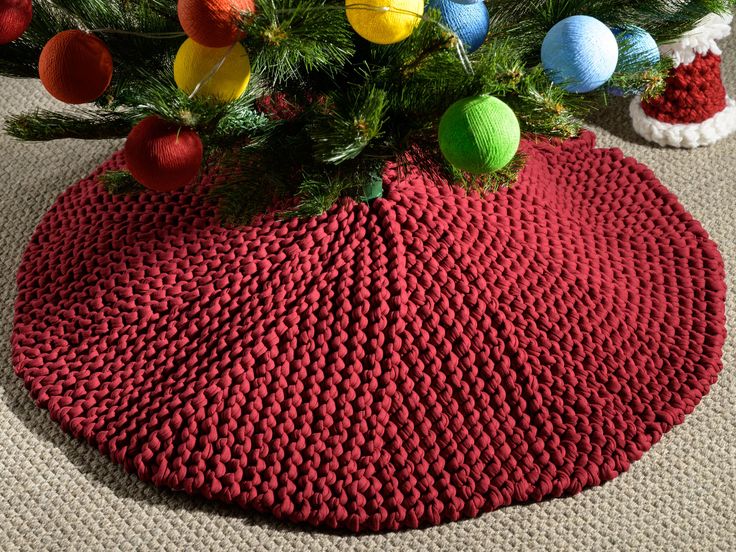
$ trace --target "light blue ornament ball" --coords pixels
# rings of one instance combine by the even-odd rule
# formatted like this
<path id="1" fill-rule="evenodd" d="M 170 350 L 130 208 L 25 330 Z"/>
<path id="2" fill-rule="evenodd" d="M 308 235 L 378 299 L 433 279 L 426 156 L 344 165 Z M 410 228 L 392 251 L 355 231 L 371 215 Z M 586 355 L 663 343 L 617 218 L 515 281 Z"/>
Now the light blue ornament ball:
<path id="1" fill-rule="evenodd" d="M 656 64 L 660 61 L 660 54 L 658 46 L 653 37 L 645 30 L 639 27 L 631 26 L 624 29 L 617 28 L 611 29 L 619 46 L 619 58 L 617 70 L 626 70 L 627 66 L 638 65 L 647 65 L 652 66 Z"/>
<path id="2" fill-rule="evenodd" d="M 552 81 L 566 90 L 575 93 L 585 93 L 599 88 L 609 80 L 615 71 L 618 60 L 618 44 L 612 31 L 604 24 L 595 18 L 581 15 L 566 18 L 557 23 L 546 35 L 542 44 L 541 55 L 543 67 Z"/>
<path id="3" fill-rule="evenodd" d="M 444 24 L 455 32 L 462 42 L 469 53 L 478 49 L 484 42 L 489 30 L 489 14 L 485 4 L 482 0 L 472 2 L 467 0 L 432 0 L 429 5 L 441 12 L 442 20 Z"/>
<path id="4" fill-rule="evenodd" d="M 624 29 L 614 27 L 612 31 L 619 45 L 619 59 L 615 72 L 634 72 L 644 70 L 657 64 L 660 60 L 660 53 L 657 43 L 649 33 L 640 27 L 630 26 Z M 610 87 L 608 92 L 616 96 L 624 96 L 624 91 L 615 87 Z M 639 93 L 643 90 L 635 90 L 630 93 Z"/>

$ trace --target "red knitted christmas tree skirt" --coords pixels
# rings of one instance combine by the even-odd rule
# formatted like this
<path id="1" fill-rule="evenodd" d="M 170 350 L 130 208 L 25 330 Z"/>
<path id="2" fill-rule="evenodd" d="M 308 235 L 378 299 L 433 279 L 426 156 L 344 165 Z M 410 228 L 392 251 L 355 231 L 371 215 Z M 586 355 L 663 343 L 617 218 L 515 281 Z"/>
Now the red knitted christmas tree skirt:
<path id="1" fill-rule="evenodd" d="M 413 527 L 475 516 L 505 505 L 571 494 L 615 477 L 695 407 L 717 378 L 724 335 L 724 268 L 714 242 L 646 167 L 614 150 L 594 149 L 592 133 L 560 145 L 524 143 L 529 163 L 515 187 L 483 199 L 450 186 L 418 168 L 386 171 L 384 197 L 369 204 L 346 201 L 319 218 L 282 220 L 266 216 L 248 227 L 226 228 L 217 223 L 215 205 L 194 189 L 168 195 L 108 196 L 93 176 L 69 188 L 40 223 L 21 263 L 13 343 L 15 368 L 34 397 L 66 431 L 85 440 L 144 480 L 295 521 L 362 531 Z M 99 171 L 121 167 L 118 154 Z"/>

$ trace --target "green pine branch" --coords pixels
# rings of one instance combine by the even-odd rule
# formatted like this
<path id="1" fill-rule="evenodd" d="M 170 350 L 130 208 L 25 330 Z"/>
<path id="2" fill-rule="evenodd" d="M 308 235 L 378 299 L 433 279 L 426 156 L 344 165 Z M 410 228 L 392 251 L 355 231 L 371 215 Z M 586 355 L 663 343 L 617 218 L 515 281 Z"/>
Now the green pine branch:
<path id="1" fill-rule="evenodd" d="M 352 31 L 345 16 L 343 0 L 257 0 L 256 14 L 244 14 L 240 24 L 247 34 L 244 42 L 252 61 L 252 79 L 244 97 L 224 105 L 210 98 L 190 97 L 175 86 L 171 64 L 184 37 L 179 25 L 174 0 L 35 0 L 33 22 L 20 40 L 0 47 L 0 74 L 15 77 L 37 77 L 39 54 L 48 40 L 60 31 L 77 27 L 94 33 L 107 43 L 115 62 L 113 81 L 94 109 L 70 109 L 62 112 L 40 111 L 10 117 L 5 131 L 22 140 L 49 140 L 63 138 L 101 139 L 125 136 L 134 123 L 152 114 L 197 130 L 205 144 L 208 158 L 216 160 L 221 182 L 213 192 L 225 220 L 243 221 L 278 201 L 291 205 L 285 211 L 299 215 L 319 214 L 344 195 L 368 199 L 381 190 L 376 173 L 386 160 L 397 160 L 415 143 L 436 144 L 437 123 L 445 109 L 458 98 L 492 93 L 509 104 L 518 116 L 523 132 L 564 137 L 576 136 L 587 113 L 606 104 L 607 87 L 655 98 L 663 89 L 671 62 L 623 64 L 602 91 L 584 95 L 572 94 L 551 83 L 540 64 L 540 46 L 547 31 L 563 17 L 587 13 L 612 27 L 640 26 L 660 41 L 670 40 L 693 28 L 707 13 L 733 10 L 736 0 L 496 0 L 488 2 L 492 27 L 484 46 L 468 56 L 472 71 L 458 57 L 456 38 L 439 25 L 440 12 L 431 8 L 408 39 L 390 46 L 371 45 Z M 502 171 L 470 181 L 456 172 L 453 177 L 470 188 L 491 191 L 512 182 L 523 161 L 517 160 Z M 262 102 L 277 91 L 286 94 L 293 103 L 293 117 L 283 121 Z M 134 190 L 129 173 L 113 174 L 104 181 L 111 191 Z"/>
<path id="2" fill-rule="evenodd" d="M 71 138 L 77 139 L 92 140 L 123 138 L 129 133 L 134 123 L 134 119 L 127 115 L 120 113 L 101 113 L 89 110 L 78 109 L 78 110 L 63 113 L 46 110 L 37 110 L 31 113 L 12 116 L 5 122 L 4 131 L 11 136 L 20 140 L 29 141 L 46 141 Z"/>
<path id="3" fill-rule="evenodd" d="M 318 162 L 339 164 L 359 156 L 372 141 L 381 136 L 381 131 L 385 121 L 387 105 L 387 91 L 369 84 L 362 87 L 351 87 L 332 102 L 318 110 L 320 114 L 314 117 L 307 128 L 312 140 L 315 158 Z"/>
<path id="4" fill-rule="evenodd" d="M 105 190 L 112 195 L 133 195 L 144 191 L 145 189 L 141 184 L 137 182 L 130 172 L 122 170 L 123 171 L 109 171 L 102 174 L 99 178 Z"/>
<path id="5" fill-rule="evenodd" d="M 267 0 L 258 2 L 257 14 L 243 21 L 243 30 L 247 32 L 246 45 L 249 51 L 257 52 L 253 61 L 254 70 L 271 83 L 274 90 L 291 81 L 298 80 L 305 81 L 312 72 L 323 72 L 334 76 L 344 67 L 355 51 L 352 32 L 347 23 L 344 12 L 333 3 L 322 0 L 282 0 L 278 2 Z"/>

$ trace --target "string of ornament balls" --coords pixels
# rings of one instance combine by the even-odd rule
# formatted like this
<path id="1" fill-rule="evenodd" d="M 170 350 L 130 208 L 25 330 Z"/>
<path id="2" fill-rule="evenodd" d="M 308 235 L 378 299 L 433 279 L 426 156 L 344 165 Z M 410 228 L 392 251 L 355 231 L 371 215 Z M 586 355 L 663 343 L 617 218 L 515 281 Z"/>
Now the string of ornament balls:
<path id="1" fill-rule="evenodd" d="M 175 57 L 172 73 L 176 86 L 191 97 L 198 95 L 220 102 L 235 101 L 245 93 L 251 77 L 251 66 L 248 53 L 240 41 L 246 36 L 240 25 L 256 12 L 255 0 L 179 0 L 177 8 L 183 33 L 146 34 L 140 35 L 155 39 L 186 37 Z M 604 87 L 616 70 L 634 59 L 655 65 L 660 59 L 657 44 L 648 32 L 638 27 L 622 29 L 610 28 L 594 17 L 575 15 L 559 21 L 547 33 L 541 46 L 541 62 L 551 82 L 570 92 L 584 94 Z M 459 170 L 478 175 L 501 170 L 514 158 L 520 145 L 521 131 L 517 116 L 505 102 L 491 95 L 480 95 L 462 99 L 452 104 L 440 119 L 438 126 L 439 147 L 448 162 Z M 204 144 L 195 130 L 152 114 L 135 125 L 124 144 L 128 169 L 134 178 L 146 188 L 160 192 L 174 191 L 190 183 L 198 176 L 203 160 Z M 94 34 L 122 32 L 111 29 L 71 29 L 60 32 L 47 42 L 39 57 L 39 78 L 49 94 L 68 105 L 94 102 L 105 93 L 112 80 L 115 61 L 104 41 Z M 422 21 L 426 20 L 424 0 L 346 0 L 344 8 L 348 22 L 356 33 L 369 42 L 380 45 L 394 44 L 408 38 Z M 467 55 L 480 48 L 489 32 L 490 16 L 484 0 L 431 0 L 428 6 L 441 12 L 440 26 L 455 36 L 459 60 L 470 74 L 473 66 Z M 31 0 L 0 0 L 0 44 L 6 44 L 19 38 L 28 29 L 33 13 Z M 323 6 L 328 10 L 343 7 Z M 609 93 L 621 93 L 609 87 Z"/>

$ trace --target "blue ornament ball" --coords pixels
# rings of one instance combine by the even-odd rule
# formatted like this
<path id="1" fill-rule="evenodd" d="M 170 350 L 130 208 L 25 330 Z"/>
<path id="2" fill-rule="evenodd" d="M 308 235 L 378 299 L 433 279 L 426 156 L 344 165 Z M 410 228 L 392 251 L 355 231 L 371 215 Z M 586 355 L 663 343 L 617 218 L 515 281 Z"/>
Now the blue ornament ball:
<path id="1" fill-rule="evenodd" d="M 630 26 L 624 29 L 614 27 L 612 31 L 619 46 L 619 59 L 615 72 L 635 72 L 656 65 L 660 60 L 660 54 L 658 46 L 653 37 L 644 29 L 634 26 Z M 608 92 L 616 96 L 624 96 L 624 91 L 615 87 L 610 87 Z M 632 91 L 638 93 L 643 90 Z"/>
<path id="2" fill-rule="evenodd" d="M 547 32 L 542 45 L 541 56 L 543 67 L 552 81 L 572 93 L 585 93 L 599 88 L 609 80 L 615 71 L 618 61 L 618 44 L 612 31 L 604 24 L 598 20 L 589 16 L 578 15 L 561 20 Z"/>
<path id="3" fill-rule="evenodd" d="M 639 27 L 631 26 L 624 29 L 617 28 L 611 29 L 619 46 L 619 58 L 617 70 L 625 70 L 627 66 L 638 65 L 654 65 L 660 61 L 660 54 L 658 46 L 653 37 L 645 30 Z"/>
<path id="4" fill-rule="evenodd" d="M 472 52 L 478 49 L 484 42 L 489 30 L 489 14 L 484 2 L 480 0 L 476 1 L 462 0 L 431 0 L 430 7 L 440 10 L 443 23 L 457 34 L 468 52 Z"/>

